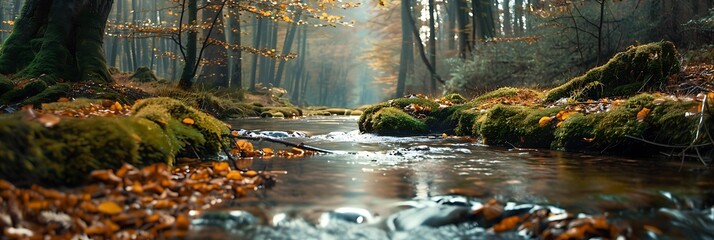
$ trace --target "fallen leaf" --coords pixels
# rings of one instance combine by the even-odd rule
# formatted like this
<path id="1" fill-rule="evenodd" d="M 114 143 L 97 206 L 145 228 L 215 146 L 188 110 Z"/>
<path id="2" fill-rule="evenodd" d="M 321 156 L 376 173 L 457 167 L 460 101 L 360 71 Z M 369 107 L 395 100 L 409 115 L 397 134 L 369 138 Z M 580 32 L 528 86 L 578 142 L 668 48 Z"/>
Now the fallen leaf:
<path id="1" fill-rule="evenodd" d="M 226 175 L 226 177 L 227 179 L 239 181 L 243 179 L 243 178 L 239 171 L 234 170 L 230 172 Z"/>
<path id="2" fill-rule="evenodd" d="M 645 119 L 650 112 L 651 111 L 650 109 L 645 107 L 637 113 L 637 120 L 641 122 Z"/>
<path id="3" fill-rule="evenodd" d="M 551 122 L 553 118 L 551 117 L 545 116 L 541 118 L 538 123 L 540 127 L 543 127 L 547 125 Z"/>
<path id="4" fill-rule="evenodd" d="M 58 99 L 57 102 L 67 102 L 71 101 L 69 99 L 65 97 L 62 97 Z"/>
<path id="5" fill-rule="evenodd" d="M 177 228 L 184 230 L 189 228 L 190 224 L 190 222 L 188 218 L 185 214 L 180 214 L 176 217 L 176 221 L 175 223 Z"/>
<path id="6" fill-rule="evenodd" d="M 258 175 L 258 173 L 257 172 L 253 170 L 248 170 L 250 171 L 247 171 L 243 174 L 242 175 L 246 177 L 254 177 Z"/>
<path id="7" fill-rule="evenodd" d="M 123 211 L 121 206 L 120 206 L 116 203 L 112 201 L 106 201 L 99 204 L 98 208 L 99 212 L 109 215 L 115 215 L 120 213 Z"/>
<path id="8" fill-rule="evenodd" d="M 182 121 L 183 124 L 189 125 L 193 125 L 195 122 L 193 119 L 189 118 L 184 118 Z"/>

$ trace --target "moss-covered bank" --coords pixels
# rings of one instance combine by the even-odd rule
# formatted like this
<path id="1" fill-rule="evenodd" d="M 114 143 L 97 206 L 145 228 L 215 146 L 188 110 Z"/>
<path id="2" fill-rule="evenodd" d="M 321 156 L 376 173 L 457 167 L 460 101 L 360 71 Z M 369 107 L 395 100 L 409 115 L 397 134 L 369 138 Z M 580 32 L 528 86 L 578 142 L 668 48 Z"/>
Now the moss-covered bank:
<path id="1" fill-rule="evenodd" d="M 709 127 L 713 125 L 710 112 L 699 113 L 703 102 L 685 97 L 679 98 L 657 93 L 636 93 L 640 90 L 650 90 L 661 85 L 667 76 L 678 71 L 679 64 L 674 46 L 668 42 L 660 42 L 632 48 L 613 57 L 610 62 L 545 93 L 529 89 L 503 88 L 481 95 L 470 101 L 459 101 L 457 96 L 450 96 L 435 100 L 423 98 L 400 98 L 374 105 L 366 109 L 358 122 L 360 131 L 385 135 L 409 135 L 429 133 L 447 133 L 478 138 L 485 144 L 497 146 L 513 146 L 531 148 L 548 148 L 572 151 L 605 152 L 628 155 L 647 155 L 659 152 L 656 146 L 640 140 L 646 140 L 669 145 L 686 146 L 694 140 L 701 114 Z M 551 103 L 563 97 L 593 99 L 588 101 L 578 102 L 574 101 Z M 597 99 L 602 96 L 625 95 L 622 99 Z M 634 91 L 619 91 L 634 85 L 639 85 Z M 597 83 L 602 91 L 589 87 L 590 83 Z"/>
<path id="2" fill-rule="evenodd" d="M 659 91 L 667 81 L 667 77 L 680 71 L 680 56 L 672 42 L 663 41 L 630 48 L 626 51 L 618 53 L 605 64 L 590 70 L 583 75 L 572 79 L 564 84 L 549 91 L 546 96 L 546 101 L 552 102 L 562 98 L 585 99 L 597 99 L 602 97 L 619 96 L 630 96 L 638 92 L 647 91 Z"/>
<path id="3" fill-rule="evenodd" d="M 56 184 L 77 184 L 86 180 L 90 171 L 97 169 L 118 168 L 125 162 L 138 166 L 161 162 L 173 165 L 175 157 L 183 155 L 195 156 L 194 150 L 200 154 L 209 155 L 218 153 L 225 140 L 222 136 L 230 131 L 224 123 L 204 113 L 173 99 L 167 98 L 151 98 L 139 102 L 133 106 L 133 111 L 129 117 L 103 117 L 81 118 L 61 117 L 56 124 L 47 125 L 47 121 L 41 119 L 54 116 L 49 114 L 35 113 L 28 110 L 9 115 L 0 115 L 0 174 L 3 178 L 16 182 Z M 55 104 L 65 104 L 61 108 L 73 107 L 66 103 L 57 103 L 44 106 L 49 109 L 58 108 Z M 75 107 L 80 108 L 89 103 L 81 100 Z"/>

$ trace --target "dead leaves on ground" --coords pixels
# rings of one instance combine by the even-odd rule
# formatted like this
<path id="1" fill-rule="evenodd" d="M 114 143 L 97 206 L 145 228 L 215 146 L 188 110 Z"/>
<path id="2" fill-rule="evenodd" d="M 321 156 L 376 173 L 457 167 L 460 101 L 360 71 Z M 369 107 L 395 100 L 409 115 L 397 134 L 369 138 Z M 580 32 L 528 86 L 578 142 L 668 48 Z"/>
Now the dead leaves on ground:
<path id="1" fill-rule="evenodd" d="M 45 236 L 53 236 L 53 239 L 100 238 L 125 239 L 153 239 L 185 236 L 190 224 L 190 219 L 202 210 L 224 203 L 228 200 L 246 195 L 247 191 L 272 184 L 273 176 L 261 172 L 232 170 L 227 162 L 215 162 L 192 166 L 183 166 L 173 169 L 164 164 L 158 164 L 140 168 L 127 164 L 116 170 L 98 170 L 91 173 L 94 183 L 64 192 L 33 186 L 29 189 L 20 189 L 6 181 L 0 179 L 0 227 L 5 237 L 22 239 L 29 238 L 39 239 Z"/>
<path id="2" fill-rule="evenodd" d="M 617 239 L 623 232 L 621 228 L 608 222 L 605 216 L 576 216 L 572 214 L 563 212 L 559 213 L 552 212 L 547 208 L 543 208 L 529 211 L 519 215 L 504 216 L 504 205 L 495 199 L 491 199 L 480 208 L 471 213 L 482 221 L 481 223 L 492 225 L 488 230 L 496 233 L 500 233 L 514 230 L 533 238 L 542 239 L 585 239 L 594 238 Z"/>

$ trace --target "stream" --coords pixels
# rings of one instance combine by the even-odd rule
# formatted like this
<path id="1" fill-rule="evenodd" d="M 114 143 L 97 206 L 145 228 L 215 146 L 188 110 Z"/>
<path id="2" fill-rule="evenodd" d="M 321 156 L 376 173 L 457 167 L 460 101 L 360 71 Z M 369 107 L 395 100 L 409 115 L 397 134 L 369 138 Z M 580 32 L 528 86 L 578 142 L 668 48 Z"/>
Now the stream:
<path id="1" fill-rule="evenodd" d="M 331 117 L 290 119 L 235 119 L 228 122 L 235 128 L 257 136 L 268 136 L 331 150 L 336 153 L 296 158 L 241 159 L 239 164 L 257 169 L 284 173 L 277 176 L 278 182 L 270 189 L 261 189 L 245 198 L 233 200 L 219 208 L 200 212 L 192 223 L 190 238 L 197 239 L 504 239 L 525 239 L 534 237 L 517 230 L 495 234 L 476 222 L 463 219 L 464 214 L 480 207 L 493 197 L 504 203 L 505 212 L 548 208 L 552 213 L 563 212 L 584 215 L 606 215 L 608 220 L 623 225 L 631 237 L 645 239 L 714 239 L 714 175 L 694 160 L 685 161 L 654 159 L 633 159 L 545 150 L 489 148 L 470 139 L 435 136 L 403 137 L 387 137 L 358 133 L 357 117 Z M 268 142 L 254 142 L 255 147 L 281 149 L 288 147 Z"/>

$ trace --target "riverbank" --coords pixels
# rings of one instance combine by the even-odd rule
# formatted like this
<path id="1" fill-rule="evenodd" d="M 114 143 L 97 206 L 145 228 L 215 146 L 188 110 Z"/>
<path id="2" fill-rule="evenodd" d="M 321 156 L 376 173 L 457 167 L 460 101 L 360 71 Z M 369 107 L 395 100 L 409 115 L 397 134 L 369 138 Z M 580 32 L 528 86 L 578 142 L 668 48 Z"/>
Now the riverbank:
<path id="1" fill-rule="evenodd" d="M 570 151 L 595 152 L 624 155 L 655 155 L 663 151 L 686 156 L 698 151 L 696 157 L 703 162 L 710 160 L 714 142 L 707 137 L 714 126 L 710 111 L 714 94 L 707 88 L 714 80 L 701 73 L 712 69 L 710 64 L 701 63 L 680 68 L 680 55 L 670 42 L 658 42 L 634 47 L 618 54 L 605 64 L 550 90 L 503 88 L 486 93 L 469 100 L 453 95 L 436 99 L 415 95 L 380 103 L 366 109 L 359 122 L 360 131 L 385 135 L 417 135 L 429 133 L 471 136 L 488 145 L 527 148 L 547 148 Z"/>

